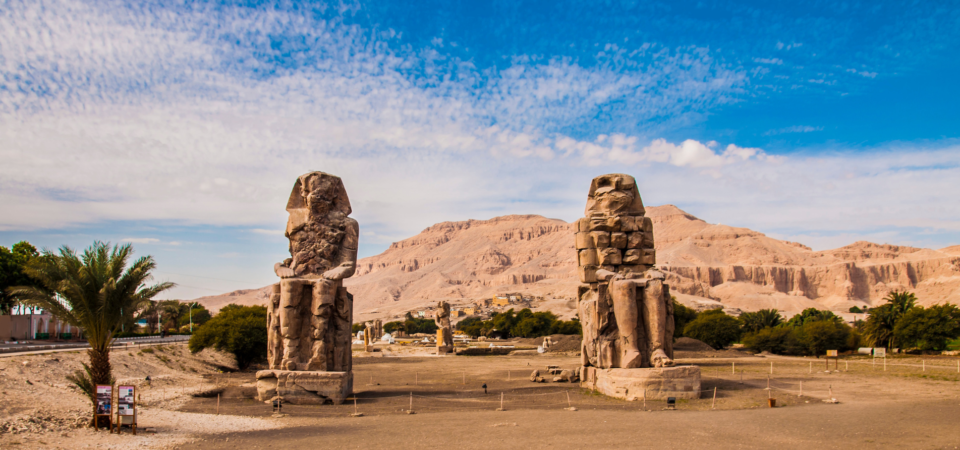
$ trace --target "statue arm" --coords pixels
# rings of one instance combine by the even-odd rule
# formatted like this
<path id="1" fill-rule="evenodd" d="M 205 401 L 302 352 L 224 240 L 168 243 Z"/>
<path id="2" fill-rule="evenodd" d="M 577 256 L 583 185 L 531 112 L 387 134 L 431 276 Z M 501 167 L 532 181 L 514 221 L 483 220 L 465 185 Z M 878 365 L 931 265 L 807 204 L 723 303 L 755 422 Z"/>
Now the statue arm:
<path id="1" fill-rule="evenodd" d="M 348 278 L 354 274 L 356 269 L 357 254 L 359 231 L 359 225 L 354 219 L 347 218 L 348 223 L 345 230 L 345 235 L 341 243 L 340 250 L 340 262 L 338 266 L 324 273 L 323 277 L 327 279 L 336 280 L 340 280 Z"/>

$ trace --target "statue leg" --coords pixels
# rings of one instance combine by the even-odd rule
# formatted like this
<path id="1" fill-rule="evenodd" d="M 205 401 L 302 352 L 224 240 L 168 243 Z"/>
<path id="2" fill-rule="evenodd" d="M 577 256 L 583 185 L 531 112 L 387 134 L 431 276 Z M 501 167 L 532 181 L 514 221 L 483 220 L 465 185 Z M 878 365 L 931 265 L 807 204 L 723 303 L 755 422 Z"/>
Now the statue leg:
<path id="1" fill-rule="evenodd" d="M 311 305 L 311 327 L 310 334 L 313 342 L 306 370 L 314 370 L 327 371 L 331 365 L 327 354 L 330 343 L 328 333 L 332 311 L 335 306 L 337 287 L 338 282 L 331 280 L 319 279 L 314 281 L 312 288 Z"/>
<path id="2" fill-rule="evenodd" d="M 583 336 L 581 346 L 581 366 L 598 366 L 597 355 L 597 321 L 596 317 L 597 313 L 596 305 L 597 301 L 597 290 L 591 290 L 588 285 L 581 285 L 578 289 L 578 313 L 581 323 Z"/>
<path id="3" fill-rule="evenodd" d="M 631 280 L 615 280 L 610 283 L 615 316 L 620 338 L 620 345 L 621 355 L 619 368 L 640 368 L 642 360 L 638 342 L 638 324 L 637 285 Z"/>
<path id="4" fill-rule="evenodd" d="M 271 369 L 280 369 L 283 355 L 283 338 L 280 329 L 279 318 L 281 287 L 279 283 L 272 285 L 272 294 L 268 305 L 268 367 Z"/>
<path id="5" fill-rule="evenodd" d="M 334 330 L 334 336 L 335 342 L 333 352 L 334 366 L 332 370 L 349 372 L 352 368 L 351 330 L 353 314 L 353 296 L 342 287 L 338 286 L 337 290 L 335 314 L 333 314 Z"/>
<path id="6" fill-rule="evenodd" d="M 280 333 L 283 338 L 283 353 L 280 368 L 286 370 L 298 370 L 299 360 L 299 350 L 301 326 L 300 306 L 303 284 L 302 280 L 294 279 L 284 279 L 281 283 L 280 306 L 279 317 Z"/>
<path id="7" fill-rule="evenodd" d="M 671 366 L 675 364 L 665 351 L 665 343 L 667 339 L 672 339 L 672 335 L 667 337 L 667 310 L 668 306 L 663 300 L 663 288 L 661 280 L 649 280 L 644 291 L 643 307 L 644 313 L 644 322 L 646 327 L 650 351 L 650 362 L 653 367 L 664 367 Z"/>

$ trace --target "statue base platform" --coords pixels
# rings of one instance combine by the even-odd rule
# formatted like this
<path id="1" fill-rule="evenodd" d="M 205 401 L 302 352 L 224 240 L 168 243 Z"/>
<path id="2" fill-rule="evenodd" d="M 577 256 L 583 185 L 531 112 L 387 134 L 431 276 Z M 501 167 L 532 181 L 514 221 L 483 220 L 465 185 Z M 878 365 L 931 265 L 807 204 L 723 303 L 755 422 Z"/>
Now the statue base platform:
<path id="1" fill-rule="evenodd" d="M 447 346 L 439 346 L 437 347 L 437 351 L 438 355 L 441 354 L 447 354 L 454 353 L 454 349 L 453 346 L 449 345 Z"/>
<path id="2" fill-rule="evenodd" d="M 634 401 L 646 399 L 651 400 L 665 400 L 669 397 L 674 397 L 678 399 L 697 399 L 700 395 L 701 383 L 700 368 L 696 366 L 676 366 L 661 368 L 611 369 L 598 369 L 594 367 L 581 367 L 581 387 L 594 390 L 605 395 L 630 401 Z"/>
<path id="3" fill-rule="evenodd" d="M 317 405 L 329 402 L 339 405 L 352 393 L 352 372 L 294 371 L 278 370 L 261 370 L 256 373 L 258 397 L 259 401 L 271 401 L 279 397 L 286 403 L 301 405 Z"/>

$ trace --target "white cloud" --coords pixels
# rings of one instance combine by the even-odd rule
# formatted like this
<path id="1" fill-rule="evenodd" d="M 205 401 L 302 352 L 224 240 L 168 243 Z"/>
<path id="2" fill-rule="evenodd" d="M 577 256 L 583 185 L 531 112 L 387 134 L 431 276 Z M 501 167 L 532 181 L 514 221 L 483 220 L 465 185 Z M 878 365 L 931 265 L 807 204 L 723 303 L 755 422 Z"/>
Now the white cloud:
<path id="1" fill-rule="evenodd" d="M 157 243 L 161 241 L 155 238 L 124 238 L 120 241 L 125 242 L 140 244 L 146 244 Z"/>
<path id="2" fill-rule="evenodd" d="M 114 221 L 167 221 L 187 226 L 199 224 L 241 226 L 253 233 L 277 235 L 286 221 L 285 202 L 296 176 L 313 169 L 342 176 L 366 240 L 380 244 L 411 235 L 436 222 L 517 213 L 537 213 L 570 220 L 580 215 L 589 178 L 610 171 L 636 174 L 647 204 L 677 203 L 708 220 L 791 234 L 792 229 L 848 232 L 874 227 L 923 227 L 956 231 L 960 213 L 945 192 L 959 192 L 956 149 L 903 148 L 875 154 L 841 153 L 825 155 L 771 156 L 761 149 L 693 140 L 671 143 L 646 127 L 726 100 L 743 81 L 743 72 L 726 69 L 703 48 L 664 49 L 650 43 L 632 50 L 606 45 L 597 67 L 585 67 L 572 60 L 519 57 L 508 68 L 483 74 L 463 61 L 463 79 L 414 84 L 401 74 L 430 56 L 393 53 L 354 28 L 302 23 L 281 14 L 217 17 L 226 29 L 189 33 L 203 18 L 189 16 L 146 20 L 121 8 L 116 15 L 81 2 L 62 2 L 45 10 L 23 2 L 0 14 L 0 54 L 3 73 L 46 83 L 48 90 L 0 89 L 0 159 L 16 163 L 0 165 L 0 229 L 55 228 Z M 329 55 L 303 70 L 278 70 L 271 77 L 251 78 L 247 69 L 264 64 L 251 52 L 216 41 L 214 32 L 243 34 L 245 45 L 254 46 L 281 24 L 313 38 Z M 591 117 L 597 106 L 613 99 L 631 105 L 638 131 L 590 136 L 563 129 Z M 800 126 L 776 130 L 783 133 L 815 132 L 823 128 Z M 633 71 L 618 70 L 636 63 L 638 56 L 650 63 Z"/>
<path id="3" fill-rule="evenodd" d="M 793 133 L 807 133 L 811 132 L 822 131 L 824 127 L 803 126 L 797 125 L 773 130 L 769 130 L 762 134 L 766 136 L 782 134 Z"/>

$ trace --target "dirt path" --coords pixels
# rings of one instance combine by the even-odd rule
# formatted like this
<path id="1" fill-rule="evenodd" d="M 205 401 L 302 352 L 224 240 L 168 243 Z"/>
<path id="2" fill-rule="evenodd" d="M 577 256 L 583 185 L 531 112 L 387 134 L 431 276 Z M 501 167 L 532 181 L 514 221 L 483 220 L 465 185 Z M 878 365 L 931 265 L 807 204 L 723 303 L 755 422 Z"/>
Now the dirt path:
<path id="1" fill-rule="evenodd" d="M 697 448 L 955 448 L 960 442 L 960 429 L 955 421 L 960 415 L 960 401 L 941 401 L 916 403 L 889 401 L 871 404 L 822 404 L 805 408 L 788 408 L 724 411 L 660 411 L 656 412 L 588 410 L 572 411 L 487 411 L 458 414 L 439 413 L 348 418 L 283 418 L 288 427 L 270 431 L 230 433 L 185 445 L 183 449 L 288 448 L 400 448 L 404 447 L 481 449 L 506 448 L 635 448 L 642 447 Z"/>

